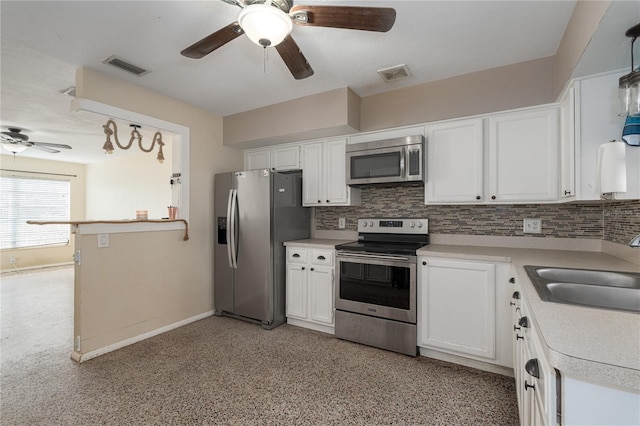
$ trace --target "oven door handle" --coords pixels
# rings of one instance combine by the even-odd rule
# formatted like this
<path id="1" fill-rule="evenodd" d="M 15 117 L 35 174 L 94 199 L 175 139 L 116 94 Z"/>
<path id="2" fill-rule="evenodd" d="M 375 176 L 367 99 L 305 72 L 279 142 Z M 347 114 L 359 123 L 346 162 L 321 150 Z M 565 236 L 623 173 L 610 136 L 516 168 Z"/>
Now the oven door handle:
<path id="1" fill-rule="evenodd" d="M 336 254 L 338 258 L 343 257 L 349 258 L 368 259 L 374 259 L 395 261 L 399 261 L 410 262 L 410 258 L 402 256 L 386 255 L 364 254 L 353 253 L 345 252 L 340 252 Z"/>

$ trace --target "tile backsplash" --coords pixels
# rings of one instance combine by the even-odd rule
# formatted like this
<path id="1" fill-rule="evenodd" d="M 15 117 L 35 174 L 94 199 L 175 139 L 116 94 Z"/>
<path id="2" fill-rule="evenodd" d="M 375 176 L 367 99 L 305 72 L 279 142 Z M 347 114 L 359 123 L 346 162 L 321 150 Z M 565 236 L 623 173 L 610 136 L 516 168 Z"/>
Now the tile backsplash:
<path id="1" fill-rule="evenodd" d="M 452 205 L 440 206 L 424 204 L 424 189 L 420 186 L 378 186 L 361 188 L 361 207 L 315 207 L 316 230 L 338 230 L 338 218 L 342 217 L 346 218 L 346 230 L 357 230 L 357 219 L 363 217 L 427 217 L 429 221 L 429 232 L 435 234 L 457 234 L 503 236 L 523 236 L 523 218 L 542 218 L 542 233 L 525 235 L 542 237 L 603 239 L 622 244 L 628 244 L 632 237 L 640 233 L 640 200 L 593 203 L 534 204 L 516 205 Z"/>

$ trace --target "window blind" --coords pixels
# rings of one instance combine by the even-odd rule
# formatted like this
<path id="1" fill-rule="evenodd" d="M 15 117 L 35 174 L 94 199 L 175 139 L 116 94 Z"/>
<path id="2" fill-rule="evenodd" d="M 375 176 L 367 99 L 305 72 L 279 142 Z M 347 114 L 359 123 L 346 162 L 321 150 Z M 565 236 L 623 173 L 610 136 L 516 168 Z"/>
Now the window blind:
<path id="1" fill-rule="evenodd" d="M 26 220 L 70 221 L 70 182 L 66 180 L 58 180 L 9 176 L 0 176 L 0 249 L 29 247 L 64 244 L 68 244 L 70 237 L 70 225 L 27 225 Z"/>

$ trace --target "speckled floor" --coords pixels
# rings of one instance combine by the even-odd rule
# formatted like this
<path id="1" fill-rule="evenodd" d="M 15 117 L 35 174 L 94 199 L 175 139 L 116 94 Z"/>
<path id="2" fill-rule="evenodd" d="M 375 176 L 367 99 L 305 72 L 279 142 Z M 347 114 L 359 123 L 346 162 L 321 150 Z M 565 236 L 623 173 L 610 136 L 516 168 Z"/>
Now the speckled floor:
<path id="1" fill-rule="evenodd" d="M 393 424 L 432 425 L 513 425 L 518 423 L 513 379 L 421 357 L 413 358 L 340 340 L 328 335 L 287 325 L 266 331 L 255 325 L 228 318 L 211 317 L 80 364 L 74 363 L 69 357 L 72 341 L 71 293 L 67 269 L 31 274 L 2 274 L 2 323 L 0 424 L 5 425 L 221 425 L 319 425 L 340 424 L 365 425 Z"/>

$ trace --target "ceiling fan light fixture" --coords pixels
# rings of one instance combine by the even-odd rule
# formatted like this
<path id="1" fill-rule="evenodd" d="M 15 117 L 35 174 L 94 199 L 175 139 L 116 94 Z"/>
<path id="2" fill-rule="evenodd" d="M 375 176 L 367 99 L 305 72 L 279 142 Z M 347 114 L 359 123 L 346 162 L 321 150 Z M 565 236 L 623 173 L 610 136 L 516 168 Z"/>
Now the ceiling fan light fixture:
<path id="1" fill-rule="evenodd" d="M 26 145 L 10 143 L 1 143 L 2 147 L 6 150 L 14 154 L 20 153 L 24 151 L 27 147 Z"/>
<path id="2" fill-rule="evenodd" d="M 291 19 L 288 15 L 281 10 L 270 5 L 271 1 L 269 4 L 254 4 L 244 7 L 241 11 L 238 18 L 238 22 L 240 26 L 252 42 L 260 46 L 265 47 L 275 46 L 279 44 L 291 33 L 293 26 Z"/>

